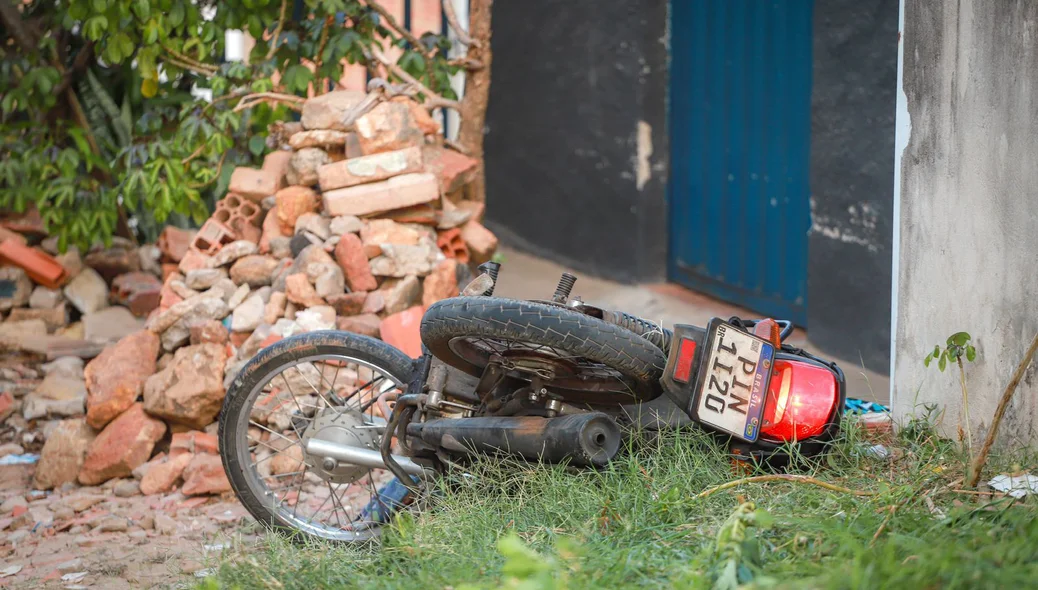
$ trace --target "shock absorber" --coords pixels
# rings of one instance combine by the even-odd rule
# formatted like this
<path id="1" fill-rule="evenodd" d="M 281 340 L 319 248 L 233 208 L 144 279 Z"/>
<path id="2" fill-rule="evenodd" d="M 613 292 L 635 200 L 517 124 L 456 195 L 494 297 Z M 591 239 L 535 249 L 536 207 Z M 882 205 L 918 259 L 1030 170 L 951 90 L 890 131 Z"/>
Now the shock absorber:
<path id="1" fill-rule="evenodd" d="M 557 303 L 564 304 L 566 303 L 571 293 L 573 287 L 578 277 L 563 271 L 555 291 L 552 297 L 552 301 Z"/>

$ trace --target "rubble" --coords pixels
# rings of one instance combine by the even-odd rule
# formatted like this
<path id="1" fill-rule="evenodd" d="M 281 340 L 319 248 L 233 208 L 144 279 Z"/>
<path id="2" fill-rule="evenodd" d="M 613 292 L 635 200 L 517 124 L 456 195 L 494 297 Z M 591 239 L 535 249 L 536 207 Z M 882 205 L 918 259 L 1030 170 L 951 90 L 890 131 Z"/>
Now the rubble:
<path id="1" fill-rule="evenodd" d="M 11 508 L 18 516 L 0 515 L 0 526 L 9 529 L 8 548 L 47 542 L 50 537 L 103 543 L 105 539 L 165 538 L 174 543 L 197 523 L 217 527 L 204 511 L 208 500 L 238 521 L 246 514 L 232 499 L 207 498 L 230 490 L 217 449 L 215 422 L 230 384 L 247 361 L 278 340 L 307 331 L 337 329 L 383 339 L 412 356 L 421 354 L 417 328 L 425 308 L 440 299 L 454 296 L 470 274 L 468 266 L 491 258 L 497 239 L 480 224 L 482 204 L 464 200 L 465 187 L 472 179 L 476 161 L 446 146 L 436 124 L 419 104 L 402 97 L 382 102 L 347 125 L 346 116 L 365 94 L 335 91 L 304 102 L 303 123 L 283 124 L 288 148 L 268 153 L 261 168 L 234 169 L 228 191 L 199 230 L 164 227 L 156 244 L 135 245 L 118 238 L 109 246 L 59 252 L 54 238 L 8 229 L 0 233 L 0 314 L 0 349 L 9 359 L 0 368 L 0 455 L 39 461 L 6 467 L 26 472 L 0 500 L 20 496 L 29 506 Z M 301 458 L 293 450 L 270 461 L 271 473 L 294 473 Z M 73 554 L 40 572 L 76 573 Z M 133 504 L 136 514 L 114 508 Z M 287 420 L 284 412 L 269 419 Z"/>

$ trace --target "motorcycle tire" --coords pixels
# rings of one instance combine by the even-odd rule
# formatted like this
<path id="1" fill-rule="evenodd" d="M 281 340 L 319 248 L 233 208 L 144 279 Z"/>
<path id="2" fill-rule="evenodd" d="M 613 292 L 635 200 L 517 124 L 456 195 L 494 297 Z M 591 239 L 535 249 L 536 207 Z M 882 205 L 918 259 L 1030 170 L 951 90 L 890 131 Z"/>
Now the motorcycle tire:
<path id="1" fill-rule="evenodd" d="M 661 392 L 660 380 L 667 359 L 659 348 L 640 335 L 611 323 L 564 307 L 536 302 L 492 297 L 476 296 L 445 299 L 431 305 L 423 317 L 420 329 L 422 342 L 435 357 L 450 365 L 471 375 L 480 376 L 486 366 L 474 363 L 456 353 L 451 344 L 457 338 L 487 338 L 526 343 L 547 347 L 609 367 L 633 382 L 634 401 L 646 401 L 659 396 Z"/>
<path id="2" fill-rule="evenodd" d="M 364 542 L 378 537 L 380 527 L 353 532 L 315 525 L 312 518 L 310 523 L 303 522 L 304 513 L 278 506 L 269 492 L 265 493 L 264 482 L 255 470 L 255 461 L 250 465 L 250 445 L 257 443 L 248 440 L 245 431 L 256 427 L 252 420 L 252 413 L 259 396 L 275 377 L 289 370 L 326 359 L 349 361 L 379 372 L 404 391 L 412 375 L 414 361 L 397 349 L 379 340 L 358 334 L 336 331 L 317 331 L 285 338 L 262 350 L 245 365 L 228 390 L 220 416 L 218 434 L 220 456 L 232 489 L 243 505 L 256 520 L 276 532 L 287 534 L 297 540 L 316 539 L 343 542 Z"/>

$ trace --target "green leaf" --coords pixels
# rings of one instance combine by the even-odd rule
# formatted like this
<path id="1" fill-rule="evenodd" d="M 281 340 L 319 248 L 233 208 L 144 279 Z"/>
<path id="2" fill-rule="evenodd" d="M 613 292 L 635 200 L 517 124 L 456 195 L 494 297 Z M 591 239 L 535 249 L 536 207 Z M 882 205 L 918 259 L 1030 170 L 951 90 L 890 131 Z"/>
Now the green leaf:
<path id="1" fill-rule="evenodd" d="M 265 137 L 258 135 L 253 135 L 249 140 L 248 146 L 251 153 L 255 156 L 260 156 L 265 151 L 266 147 Z"/>
<path id="2" fill-rule="evenodd" d="M 108 27 L 108 19 L 104 16 L 95 16 L 88 19 L 84 24 L 84 32 L 89 40 L 99 41 L 104 35 Z"/>
<path id="3" fill-rule="evenodd" d="M 968 361 L 971 362 L 975 361 L 976 357 L 976 348 L 972 345 L 968 345 L 966 348 L 966 356 Z"/>
<path id="4" fill-rule="evenodd" d="M 91 0 L 91 6 L 94 12 L 99 13 L 104 13 L 108 8 L 106 0 Z"/>
<path id="5" fill-rule="evenodd" d="M 932 353 L 934 358 L 938 357 L 940 353 L 940 350 L 939 345 L 935 345 L 933 353 Z"/>
<path id="6" fill-rule="evenodd" d="M 282 80 L 287 89 L 294 92 L 301 92 L 306 90 L 310 81 L 312 80 L 312 72 L 303 65 L 297 64 L 288 68 L 283 75 Z"/>
<path id="7" fill-rule="evenodd" d="M 153 98 L 157 93 L 159 88 L 157 79 L 147 78 L 141 81 L 141 94 L 147 98 Z"/>
<path id="8" fill-rule="evenodd" d="M 924 359 L 924 366 L 928 368 L 933 358 L 933 354 L 927 354 L 925 358 Z"/>
<path id="9" fill-rule="evenodd" d="M 947 341 L 947 345 L 950 346 L 954 345 L 957 346 L 963 346 L 972 338 L 968 332 L 957 332 L 949 337 Z"/>
<path id="10" fill-rule="evenodd" d="M 140 20 L 148 20 L 151 13 L 151 5 L 149 0 L 136 0 L 133 5 L 133 11 Z"/>
<path id="11" fill-rule="evenodd" d="M 185 10 L 181 1 L 177 1 L 172 7 L 168 13 L 168 20 L 171 27 L 175 28 L 180 26 L 184 22 Z"/>
<path id="12" fill-rule="evenodd" d="M 945 371 L 947 365 L 948 357 L 947 351 L 945 351 L 940 355 L 938 367 L 940 371 L 943 372 Z"/>

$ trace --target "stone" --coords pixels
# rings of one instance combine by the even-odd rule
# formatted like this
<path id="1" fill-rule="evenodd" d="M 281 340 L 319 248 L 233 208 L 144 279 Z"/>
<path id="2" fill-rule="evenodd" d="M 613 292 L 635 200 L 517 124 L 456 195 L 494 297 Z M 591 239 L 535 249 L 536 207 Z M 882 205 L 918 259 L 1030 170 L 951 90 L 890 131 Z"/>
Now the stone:
<path id="1" fill-rule="evenodd" d="M 108 306 L 108 288 L 103 278 L 93 268 L 85 268 L 63 288 L 65 296 L 81 313 L 87 314 L 101 309 Z"/>
<path id="2" fill-rule="evenodd" d="M 322 191 L 344 188 L 387 179 L 402 174 L 419 172 L 423 170 L 422 150 L 418 147 L 414 146 L 403 149 L 369 155 L 324 165 L 318 169 L 319 184 Z"/>
<path id="3" fill-rule="evenodd" d="M 230 264 L 243 257 L 258 253 L 258 247 L 256 243 L 246 240 L 239 240 L 225 245 L 223 248 L 212 257 L 212 266 L 217 267 L 224 266 Z"/>
<path id="4" fill-rule="evenodd" d="M 132 479 L 130 480 L 123 480 L 117 483 L 113 488 L 114 495 L 118 497 L 125 498 L 140 495 L 142 491 L 138 482 Z"/>
<path id="5" fill-rule="evenodd" d="M 373 219 L 360 231 L 360 238 L 364 246 L 365 253 L 368 259 L 374 258 L 382 254 L 382 246 L 386 244 L 406 246 L 419 244 L 424 234 L 411 225 L 403 224 L 387 219 Z"/>
<path id="6" fill-rule="evenodd" d="M 448 258 L 438 263 L 432 273 L 425 278 L 423 285 L 422 304 L 426 308 L 437 301 L 458 296 L 459 290 L 457 279 L 457 273 L 458 261 Z"/>
<path id="7" fill-rule="evenodd" d="M 435 135 L 441 133 L 441 126 L 430 114 L 426 107 L 407 97 L 394 97 L 393 101 L 399 101 L 408 106 L 416 122 L 417 126 L 424 135 Z"/>
<path id="8" fill-rule="evenodd" d="M 45 376 L 53 375 L 62 377 L 84 379 L 84 362 L 82 358 L 71 356 L 64 357 L 60 357 L 48 363 L 41 365 L 41 369 Z"/>
<path id="9" fill-rule="evenodd" d="M 269 301 L 265 304 L 264 309 L 263 323 L 274 324 L 280 318 L 284 316 L 287 300 L 287 296 L 282 292 L 273 292 Z"/>
<path id="10" fill-rule="evenodd" d="M 318 175 L 317 170 L 322 166 L 331 162 L 331 158 L 324 150 L 317 148 L 304 148 L 294 152 L 292 157 L 287 175 L 287 183 L 292 186 L 309 187 L 318 184 Z"/>
<path id="11" fill-rule="evenodd" d="M 147 321 L 145 328 L 155 333 L 162 333 L 186 317 L 192 320 L 199 320 L 198 323 L 205 319 L 221 319 L 226 316 L 229 311 L 227 304 L 221 297 L 204 295 L 189 300 L 185 300 L 175 304 L 166 310 L 154 316 Z"/>
<path id="12" fill-rule="evenodd" d="M 331 235 L 330 224 L 330 220 L 316 213 L 308 212 L 298 216 L 295 225 L 295 234 L 307 232 L 323 240 L 327 240 Z"/>
<path id="13" fill-rule="evenodd" d="M 335 130 L 345 132 L 352 131 L 344 123 L 346 116 L 352 108 L 364 100 L 366 96 L 366 92 L 341 90 L 330 92 L 311 98 L 303 103 L 301 119 L 304 130 Z"/>
<path id="14" fill-rule="evenodd" d="M 343 131 L 339 131 L 326 129 L 315 129 L 308 131 L 302 131 L 292 135 L 289 139 L 289 144 L 293 150 L 297 150 L 310 147 L 327 148 L 342 148 L 346 143 L 349 133 Z"/>
<path id="15" fill-rule="evenodd" d="M 293 444 L 275 455 L 270 460 L 270 471 L 272 475 L 281 475 L 297 473 L 303 470 L 304 463 L 302 447 L 298 444 Z"/>
<path id="16" fill-rule="evenodd" d="M 170 448 L 170 456 L 175 457 L 187 453 L 193 454 L 202 453 L 218 454 L 218 440 L 217 435 L 197 430 L 174 434 L 171 441 Z"/>
<path id="17" fill-rule="evenodd" d="M 381 312 L 385 309 L 385 299 L 383 293 L 377 291 L 373 291 L 368 293 L 360 313 L 370 313 L 377 314 Z"/>
<path id="18" fill-rule="evenodd" d="M 20 445 L 15 443 L 7 443 L 3 444 L 0 444 L 0 458 L 4 457 L 8 455 L 20 455 L 25 452 L 24 448 Z"/>
<path id="19" fill-rule="evenodd" d="M 271 241 L 284 235 L 277 217 L 277 209 L 276 204 L 266 212 L 262 226 L 261 237 L 259 243 L 259 252 L 265 254 L 271 252 Z"/>
<path id="20" fill-rule="evenodd" d="M 320 266 L 323 270 L 317 277 L 314 282 L 315 291 L 320 298 L 325 299 L 331 296 L 340 295 L 344 293 L 345 289 L 345 281 L 343 273 L 340 267 L 335 264 L 324 264 Z"/>
<path id="21" fill-rule="evenodd" d="M 0 392 L 0 422 L 4 422 L 16 411 L 20 410 L 20 403 L 16 402 L 10 391 Z"/>
<path id="22" fill-rule="evenodd" d="M 250 332 L 256 329 L 263 321 L 265 309 L 265 304 L 262 298 L 257 295 L 252 295 L 245 300 L 242 304 L 235 308 L 232 314 L 231 325 L 231 330 L 239 332 Z"/>
<path id="23" fill-rule="evenodd" d="M 128 273 L 140 271 L 140 259 L 135 248 L 128 245 L 126 247 L 116 246 L 89 252 L 84 259 L 86 266 L 93 269 L 107 282 L 113 281 L 117 276 Z"/>
<path id="24" fill-rule="evenodd" d="M 336 324 L 336 315 L 333 307 L 326 305 L 320 305 L 307 308 L 296 313 L 295 321 L 304 332 L 335 329 Z"/>
<path id="25" fill-rule="evenodd" d="M 179 526 L 176 520 L 165 514 L 159 513 L 154 516 L 154 528 L 157 533 L 167 536 L 171 536 L 177 533 L 179 529 Z"/>
<path id="26" fill-rule="evenodd" d="M 163 370 L 148 378 L 144 386 L 144 409 L 150 414 L 164 418 L 169 421 L 201 429 L 212 422 L 221 408 L 225 393 L 223 384 L 224 370 L 227 359 L 225 348 L 219 345 L 206 343 L 181 348 L 175 352 L 173 361 Z"/>
<path id="27" fill-rule="evenodd" d="M 181 300 L 193 298 L 199 294 L 199 292 L 186 286 L 184 282 L 180 280 L 172 279 L 174 280 L 168 280 L 166 286 L 176 294 Z"/>
<path id="28" fill-rule="evenodd" d="M 398 176 L 381 181 L 323 192 L 324 209 L 330 216 L 353 215 L 358 216 L 376 214 L 430 202 L 440 198 L 438 182 L 434 175 L 427 173 L 413 173 Z"/>
<path id="29" fill-rule="evenodd" d="M 65 268 L 69 277 L 75 277 L 82 271 L 83 265 L 80 253 L 76 246 L 69 246 L 68 250 L 64 253 L 55 255 L 55 260 Z"/>
<path id="30" fill-rule="evenodd" d="M 232 172 L 228 191 L 242 196 L 254 202 L 258 203 L 268 196 L 277 192 L 281 187 L 281 179 L 277 170 L 269 170 L 238 167 Z"/>
<path id="31" fill-rule="evenodd" d="M 129 522 L 125 517 L 117 516 L 109 516 L 100 520 L 100 521 L 95 528 L 95 530 L 102 533 L 109 532 L 126 532 L 129 527 Z"/>
<path id="32" fill-rule="evenodd" d="M 208 343 L 223 345 L 228 341 L 228 333 L 227 329 L 222 322 L 214 320 L 207 320 L 199 325 L 195 325 L 190 328 L 190 343 L 193 345 Z"/>
<path id="33" fill-rule="evenodd" d="M 227 270 L 220 268 L 205 268 L 192 270 L 185 273 L 184 282 L 187 287 L 197 290 L 204 290 L 213 287 L 219 280 L 228 276 Z"/>
<path id="34" fill-rule="evenodd" d="M 13 322 L 19 322 L 35 320 L 42 321 L 46 327 L 47 332 L 53 332 L 63 327 L 67 324 L 68 316 L 64 302 L 57 307 L 50 309 L 16 308 L 12 309 L 6 321 Z"/>
<path id="35" fill-rule="evenodd" d="M 179 263 L 187 253 L 194 236 L 194 232 L 169 225 L 167 225 L 160 234 L 157 241 L 157 245 L 165 259 L 170 261 Z"/>
<path id="36" fill-rule="evenodd" d="M 422 285 L 416 276 L 409 276 L 399 279 L 388 279 L 379 290 L 384 298 L 384 312 L 389 315 L 401 312 L 419 303 L 422 298 Z"/>
<path id="37" fill-rule="evenodd" d="M 219 298 L 228 303 L 229 303 L 234 294 L 241 288 L 228 278 L 219 280 L 212 288 L 202 294 L 202 297 L 210 297 Z"/>
<path id="38" fill-rule="evenodd" d="M 145 381 L 155 372 L 160 343 L 158 335 L 146 330 L 141 330 L 124 337 L 115 344 L 104 349 L 101 354 L 86 365 L 84 375 L 87 393 L 87 423 L 94 428 L 100 429 L 129 408 L 142 393 Z"/>
<path id="39" fill-rule="evenodd" d="M 208 494 L 218 494 L 227 492 L 231 490 L 230 484 L 224 471 L 220 456 L 208 454 L 198 454 L 193 457 L 192 461 L 188 464 L 183 473 L 184 483 L 181 489 L 182 493 L 189 496 Z"/>
<path id="40" fill-rule="evenodd" d="M 139 264 L 141 271 L 156 277 L 162 276 L 162 269 L 161 262 L 162 252 L 155 244 L 146 244 L 138 247 L 138 252 Z"/>
<path id="41" fill-rule="evenodd" d="M 166 425 L 161 421 L 148 416 L 145 412 L 142 404 L 136 403 L 109 423 L 90 445 L 78 477 L 80 483 L 86 485 L 96 485 L 114 478 L 131 476 L 133 469 L 147 461 L 156 443 L 162 438 L 166 431 Z"/>
<path id="42" fill-rule="evenodd" d="M 35 319 L 22 321 L 7 321 L 0 324 L 0 350 L 6 348 L 16 350 L 21 350 L 24 345 L 26 340 L 34 336 L 47 336 L 47 327 L 43 320 Z"/>
<path id="43" fill-rule="evenodd" d="M 181 260 L 177 267 L 180 272 L 185 274 L 196 269 L 211 268 L 215 266 L 212 262 L 212 257 L 192 249 L 188 251 Z"/>
<path id="44" fill-rule="evenodd" d="M 284 184 L 292 152 L 284 149 L 271 152 L 265 156 L 261 169 L 266 172 L 274 173 L 278 186 L 283 186 Z"/>
<path id="45" fill-rule="evenodd" d="M 29 306 L 34 309 L 54 309 L 65 300 L 60 289 L 50 289 L 40 285 L 35 287 L 32 291 L 28 301 Z"/>
<path id="46" fill-rule="evenodd" d="M 344 215 L 332 218 L 329 226 L 331 235 L 336 236 L 340 236 L 347 233 L 357 233 L 361 231 L 365 224 L 357 217 L 352 215 Z"/>
<path id="47" fill-rule="evenodd" d="M 368 293 L 364 291 L 345 293 L 326 297 L 328 304 L 332 306 L 338 316 L 351 316 L 360 314 L 367 299 Z"/>
<path id="48" fill-rule="evenodd" d="M 162 304 L 163 284 L 152 274 L 144 272 L 131 272 L 117 277 L 113 280 L 110 296 L 115 303 L 129 308 L 130 312 L 137 317 L 146 317 L 156 308 Z"/>
<path id="49" fill-rule="evenodd" d="M 82 379 L 52 375 L 44 378 L 32 393 L 26 396 L 23 401 L 22 410 L 23 417 L 27 420 L 32 420 L 50 416 L 57 416 L 70 417 L 83 415 L 86 409 L 87 389 Z"/>
<path id="50" fill-rule="evenodd" d="M 372 154 L 422 145 L 424 141 L 424 135 L 407 104 L 393 101 L 380 103 L 355 121 L 354 129 L 363 154 Z"/>
<path id="51" fill-rule="evenodd" d="M 428 238 L 425 238 L 416 245 L 406 245 L 384 244 L 381 247 L 383 254 L 370 260 L 369 264 L 372 274 L 376 276 L 393 277 L 399 278 L 410 275 L 423 276 L 428 275 L 443 256 L 438 246 Z"/>
<path id="52" fill-rule="evenodd" d="M 9 514 L 19 509 L 28 510 L 28 503 L 23 495 L 15 495 L 4 500 L 0 505 L 0 514 Z"/>
<path id="53" fill-rule="evenodd" d="M 477 221 L 473 219 L 461 226 L 461 236 L 468 248 L 470 253 L 470 260 L 472 264 L 478 265 L 488 261 L 493 257 L 498 245 L 498 240 L 496 236 Z"/>
<path id="54" fill-rule="evenodd" d="M 478 161 L 475 159 L 448 148 L 436 145 L 428 145 L 423 148 L 423 153 L 426 171 L 435 174 L 439 182 L 442 194 L 448 194 L 456 192 L 474 179 L 478 169 Z"/>
<path id="55" fill-rule="evenodd" d="M 277 220 L 284 235 L 292 235 L 295 231 L 298 218 L 307 213 L 313 213 L 317 211 L 320 204 L 319 196 L 314 190 L 304 186 L 290 186 L 276 193 L 277 204 L 276 209 Z"/>
<path id="56" fill-rule="evenodd" d="M 230 270 L 230 278 L 236 285 L 246 284 L 254 288 L 271 284 L 273 272 L 278 268 L 279 264 L 278 260 L 270 256 L 254 254 L 240 258 L 233 265 Z"/>
<path id="57" fill-rule="evenodd" d="M 228 307 L 233 310 L 243 303 L 250 293 L 251 290 L 248 284 L 242 284 L 237 288 L 228 301 Z"/>
<path id="58" fill-rule="evenodd" d="M 86 339 L 96 342 L 110 343 L 115 342 L 129 335 L 142 330 L 144 326 L 144 320 L 136 317 L 127 308 L 119 306 L 113 306 L 83 316 L 84 331 Z"/>
<path id="59" fill-rule="evenodd" d="M 344 274 L 345 280 L 351 291 L 373 291 L 377 286 L 377 282 L 371 271 L 368 259 L 364 252 L 364 248 L 360 238 L 354 234 L 348 233 L 342 235 L 340 240 L 335 249 L 335 257 Z"/>
<path id="60" fill-rule="evenodd" d="M 157 460 L 153 460 L 151 465 L 144 474 L 140 482 L 140 492 L 145 495 L 150 495 L 170 492 L 181 477 L 185 469 L 194 457 L 194 453 L 186 452 L 172 457 L 163 457 Z"/>
<path id="61" fill-rule="evenodd" d="M 279 236 L 270 240 L 270 253 L 277 259 L 292 258 L 291 239 L 292 238 Z"/>
<path id="62" fill-rule="evenodd" d="M 304 307 L 308 307 L 318 305 L 324 305 L 325 301 L 319 296 L 304 272 L 286 276 L 286 289 L 285 291 L 288 301 Z"/>
<path id="63" fill-rule="evenodd" d="M 346 317 L 336 317 L 336 323 L 337 329 L 348 332 L 356 333 L 376 338 L 380 338 L 380 328 L 381 320 L 377 315 L 371 314 L 361 314 L 356 316 Z"/>
<path id="64" fill-rule="evenodd" d="M 380 337 L 388 344 L 402 351 L 413 359 L 422 356 L 422 344 L 419 329 L 424 313 L 422 306 L 415 306 L 403 311 L 389 315 L 380 322 Z"/>

